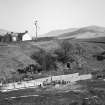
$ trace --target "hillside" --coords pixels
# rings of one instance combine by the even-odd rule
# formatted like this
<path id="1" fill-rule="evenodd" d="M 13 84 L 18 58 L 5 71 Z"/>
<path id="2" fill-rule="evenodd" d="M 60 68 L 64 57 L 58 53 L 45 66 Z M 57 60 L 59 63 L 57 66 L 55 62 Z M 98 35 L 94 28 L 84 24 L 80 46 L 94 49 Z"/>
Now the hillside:
<path id="1" fill-rule="evenodd" d="M 46 37 L 40 38 L 36 41 L 28 41 L 20 42 L 4 43 L 0 43 L 0 77 L 11 76 L 11 72 L 14 71 L 15 71 L 20 68 L 23 68 L 30 64 L 36 64 L 36 61 L 31 58 L 31 55 L 36 52 L 39 51 L 41 50 L 39 49 L 43 49 L 47 52 L 54 53 L 54 52 L 57 48 L 59 50 L 61 42 L 65 40 L 65 41 L 69 41 L 72 46 L 73 46 L 75 50 L 78 44 L 82 49 L 84 49 L 86 52 L 86 56 L 83 57 L 82 55 L 75 56 L 78 58 L 76 58 L 77 60 L 82 59 L 82 63 L 86 62 L 87 63 L 83 65 L 83 69 L 78 71 L 78 72 L 83 73 L 88 72 L 86 71 L 91 72 L 94 70 L 103 70 L 105 67 L 104 65 L 105 61 L 105 60 L 98 61 L 97 59 L 92 56 L 98 54 L 99 54 L 105 51 L 105 40 L 104 33 L 105 29 L 100 27 L 92 26 L 91 27 L 87 27 L 79 29 L 75 31 L 66 33 L 57 37 L 51 37 L 53 38 Z M 87 35 L 88 32 L 88 36 L 94 36 L 94 39 L 93 37 L 83 38 L 75 38 L 78 37 L 80 36 L 78 35 Z M 69 72 L 73 73 L 71 72 L 77 72 L 78 69 L 74 67 L 72 71 Z M 60 68 L 61 72 L 63 70 L 62 66 L 61 64 Z M 71 40 L 71 36 L 77 36 L 74 38 L 72 39 Z M 97 33 L 98 37 L 96 35 Z M 102 37 L 100 36 L 103 35 Z"/>
<path id="2" fill-rule="evenodd" d="M 1 71 L 0 75 L 4 76 L 3 75 L 3 71 L 5 75 L 6 72 L 7 77 L 11 71 L 16 71 L 16 69 L 21 68 L 22 68 L 27 65 L 30 64 L 36 63 L 34 62 L 36 61 L 34 61 L 30 58 L 30 54 L 32 53 L 34 49 L 37 50 L 37 49 L 36 47 L 29 44 L 28 43 L 24 45 L 25 44 L 20 43 L 22 44 L 18 43 L 20 44 L 16 43 L 18 44 L 15 43 L 9 44 L 0 43 L 0 73 Z"/>
<path id="3" fill-rule="evenodd" d="M 76 31 L 78 29 L 76 28 L 68 28 L 70 29 L 66 29 L 54 30 L 44 34 L 41 36 L 52 37 L 52 36 L 55 37 L 65 33 L 72 32 Z"/>
<path id="4" fill-rule="evenodd" d="M 90 26 L 86 27 L 80 28 L 72 32 L 65 33 L 58 36 L 60 37 L 57 38 L 70 38 L 83 39 L 89 39 L 99 37 L 105 37 L 105 28 L 103 27 L 93 26 Z"/>
<path id="5" fill-rule="evenodd" d="M 0 35 L 5 35 L 7 32 L 11 32 L 10 31 L 2 29 L 0 29 Z"/>

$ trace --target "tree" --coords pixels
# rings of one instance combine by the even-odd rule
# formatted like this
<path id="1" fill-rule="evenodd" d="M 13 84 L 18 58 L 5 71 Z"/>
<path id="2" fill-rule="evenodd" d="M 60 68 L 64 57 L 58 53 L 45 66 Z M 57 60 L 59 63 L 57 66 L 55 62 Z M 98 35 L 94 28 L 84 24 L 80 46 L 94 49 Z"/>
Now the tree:
<path id="1" fill-rule="evenodd" d="M 69 41 L 65 40 L 60 44 L 61 47 L 60 48 L 55 50 L 54 52 L 57 56 L 57 60 L 63 63 L 67 63 L 68 61 L 72 61 L 70 62 L 74 61 L 73 55 L 74 49 L 73 45 L 69 42 Z"/>
<path id="2" fill-rule="evenodd" d="M 86 55 L 86 51 L 80 44 L 76 43 L 75 46 L 75 48 L 74 53 L 80 56 L 85 56 Z"/>
<path id="3" fill-rule="evenodd" d="M 31 55 L 31 58 L 35 60 L 36 62 L 37 60 L 37 63 L 41 66 L 42 70 L 46 71 L 47 69 L 47 71 L 53 69 L 57 70 L 55 69 L 57 69 L 56 62 L 56 57 L 52 54 L 48 52 L 44 51 L 46 50 L 40 49 L 41 50 Z"/>
<path id="4" fill-rule="evenodd" d="M 73 54 L 74 50 L 74 46 L 67 40 L 64 40 L 61 44 L 61 49 L 64 51 L 65 55 L 68 55 L 68 53 L 71 54 Z"/>

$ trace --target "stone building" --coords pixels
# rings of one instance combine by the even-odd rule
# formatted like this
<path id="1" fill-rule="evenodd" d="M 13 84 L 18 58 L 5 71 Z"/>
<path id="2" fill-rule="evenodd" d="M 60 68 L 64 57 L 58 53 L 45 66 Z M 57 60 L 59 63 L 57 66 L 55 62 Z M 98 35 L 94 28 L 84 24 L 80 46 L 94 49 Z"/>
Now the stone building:
<path id="1" fill-rule="evenodd" d="M 28 31 L 24 31 L 26 32 L 20 33 L 9 32 L 3 35 L 0 35 L 0 42 L 12 42 L 19 41 L 17 42 L 23 41 L 23 37 L 27 32 L 28 34 Z"/>

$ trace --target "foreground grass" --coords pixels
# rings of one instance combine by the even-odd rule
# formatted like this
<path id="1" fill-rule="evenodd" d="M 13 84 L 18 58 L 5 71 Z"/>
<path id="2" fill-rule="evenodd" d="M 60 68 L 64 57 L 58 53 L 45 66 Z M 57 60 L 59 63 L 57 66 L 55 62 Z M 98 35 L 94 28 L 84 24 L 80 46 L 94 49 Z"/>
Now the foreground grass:
<path id="1" fill-rule="evenodd" d="M 10 100 L 2 100 L 0 105 L 68 105 L 73 102 L 75 102 L 75 101 L 80 103 L 83 96 L 81 95 L 76 94 L 72 92 L 68 92 L 70 93 L 64 93 L 50 94 L 44 94 L 40 96 L 36 97 L 21 98 L 14 99 Z"/>
<path id="2" fill-rule="evenodd" d="M 0 105 L 105 105 L 105 82 L 101 80 L 96 80 L 98 81 L 94 80 L 92 81 L 88 80 L 90 81 L 81 81 L 77 83 L 83 85 L 83 89 L 82 87 L 81 91 L 71 91 L 65 92 L 67 91 L 61 91 L 61 92 L 50 90 L 52 91 L 46 91 L 47 89 L 40 88 L 38 89 L 29 89 L 14 91 L 6 93 L 0 93 Z M 25 97 L 21 98 L 20 96 L 20 98 L 17 96 L 28 95 L 35 95 L 35 94 L 40 96 L 33 97 L 29 96 L 31 97 Z M 3 99 L 9 97 L 14 97 L 14 96 L 19 98 L 13 99 Z"/>

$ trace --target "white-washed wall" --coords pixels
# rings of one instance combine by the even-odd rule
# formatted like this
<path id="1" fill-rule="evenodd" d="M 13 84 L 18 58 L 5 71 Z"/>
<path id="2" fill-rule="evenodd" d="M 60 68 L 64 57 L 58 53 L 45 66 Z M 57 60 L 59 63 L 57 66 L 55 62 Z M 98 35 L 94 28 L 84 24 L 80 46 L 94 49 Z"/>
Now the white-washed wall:
<path id="1" fill-rule="evenodd" d="M 18 89 L 30 88 L 31 86 L 31 88 L 34 87 L 34 88 L 41 84 L 42 86 L 43 84 L 44 80 L 45 81 L 49 82 L 48 81 L 50 82 L 52 77 L 53 82 L 54 81 L 59 80 L 63 81 L 62 80 L 73 82 L 75 82 L 81 80 L 91 79 L 92 77 L 92 75 L 91 74 L 79 75 L 79 73 L 73 73 L 75 74 L 71 74 L 65 75 L 55 76 L 43 78 L 38 79 L 34 80 L 21 82 L 22 83 L 17 82 L 13 83 L 9 83 L 5 85 L 2 86 L 2 90 L 0 91 L 5 91 L 3 90 L 7 91 L 6 90 L 10 91 Z"/>
<path id="2" fill-rule="evenodd" d="M 80 79 L 78 80 L 84 80 L 93 78 L 92 77 L 92 75 L 90 74 L 86 74 L 88 75 L 80 75 L 79 77 Z"/>

